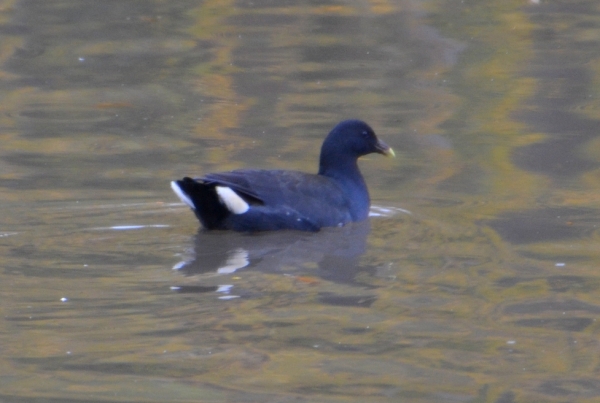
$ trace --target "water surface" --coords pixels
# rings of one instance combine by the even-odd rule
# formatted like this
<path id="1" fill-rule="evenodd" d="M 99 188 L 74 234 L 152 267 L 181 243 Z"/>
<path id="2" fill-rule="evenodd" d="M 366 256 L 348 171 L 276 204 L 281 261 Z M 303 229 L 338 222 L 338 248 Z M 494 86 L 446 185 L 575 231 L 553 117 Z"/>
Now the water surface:
<path id="1" fill-rule="evenodd" d="M 591 402 L 600 399 L 598 340 L 600 311 L 599 224 L 600 20 L 596 2 L 392 1 L 351 2 L 119 1 L 0 1 L 0 137 L 0 247 L 2 314 L 0 325 L 0 400 L 24 402 L 343 402 Z M 349 117 L 365 119 L 399 154 L 395 160 L 371 156 L 360 162 L 374 202 L 370 221 L 317 233 L 239 234 L 200 232 L 194 215 L 170 192 L 169 181 L 187 175 L 245 167 L 300 169 L 315 172 L 321 140 L 336 122 Z"/>

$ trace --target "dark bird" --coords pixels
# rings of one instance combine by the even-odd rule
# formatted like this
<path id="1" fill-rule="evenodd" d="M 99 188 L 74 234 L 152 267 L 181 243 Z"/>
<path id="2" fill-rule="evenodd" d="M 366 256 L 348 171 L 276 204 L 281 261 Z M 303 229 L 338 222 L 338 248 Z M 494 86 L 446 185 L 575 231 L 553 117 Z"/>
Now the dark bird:
<path id="1" fill-rule="evenodd" d="M 361 120 L 345 120 L 336 125 L 323 142 L 321 150 L 318 175 L 288 170 L 262 170 L 244 169 L 208 174 L 194 179 L 186 177 L 181 180 L 171 182 L 172 189 L 183 202 L 191 207 L 204 228 L 252 232 L 288 229 L 310 231 L 317 231 L 324 227 L 342 226 L 350 222 L 365 220 L 369 216 L 370 200 L 368 190 L 357 163 L 359 157 L 372 153 L 378 153 L 388 156 L 395 156 L 393 149 L 377 138 L 372 128 Z"/>

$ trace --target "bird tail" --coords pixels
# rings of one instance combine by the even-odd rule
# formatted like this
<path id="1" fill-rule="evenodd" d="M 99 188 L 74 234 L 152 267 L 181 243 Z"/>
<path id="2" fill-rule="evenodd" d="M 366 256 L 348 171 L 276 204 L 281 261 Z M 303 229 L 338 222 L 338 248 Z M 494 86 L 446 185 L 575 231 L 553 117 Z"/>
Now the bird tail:
<path id="1" fill-rule="evenodd" d="M 208 229 L 216 229 L 220 228 L 224 220 L 231 212 L 220 201 L 214 184 L 207 183 L 186 177 L 181 180 L 171 181 L 171 187 L 180 200 L 191 208 L 203 226 Z"/>

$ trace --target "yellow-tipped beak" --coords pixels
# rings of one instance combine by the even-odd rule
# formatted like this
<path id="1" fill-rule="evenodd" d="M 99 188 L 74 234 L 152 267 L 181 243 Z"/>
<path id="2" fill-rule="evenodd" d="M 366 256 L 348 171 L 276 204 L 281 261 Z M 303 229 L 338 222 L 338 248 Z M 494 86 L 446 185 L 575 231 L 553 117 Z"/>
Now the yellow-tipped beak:
<path id="1" fill-rule="evenodd" d="M 395 153 L 393 149 L 384 142 L 380 140 L 378 140 L 376 147 L 378 153 L 382 154 L 388 157 L 395 157 Z"/>

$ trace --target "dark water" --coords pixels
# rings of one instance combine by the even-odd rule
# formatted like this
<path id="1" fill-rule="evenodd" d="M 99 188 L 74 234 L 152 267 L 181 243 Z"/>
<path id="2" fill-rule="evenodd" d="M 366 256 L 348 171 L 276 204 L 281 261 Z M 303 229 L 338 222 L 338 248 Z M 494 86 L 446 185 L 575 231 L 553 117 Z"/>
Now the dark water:
<path id="1" fill-rule="evenodd" d="M 600 281 L 599 213 L 600 145 L 600 12 L 595 1 L 330 2 L 258 1 L 6 1 L 0 1 L 0 209 L 0 290 L 2 296 L 0 330 L 0 402 L 377 402 L 591 402 L 600 399 L 599 355 Z M 201 232 L 193 215 L 170 191 L 169 180 L 209 171 L 248 167 L 270 167 L 315 171 L 321 139 L 337 121 L 350 117 L 363 118 L 399 153 L 395 161 L 371 156 L 360 163 L 374 202 L 370 221 L 314 234 L 288 232 L 252 235 Z"/>

